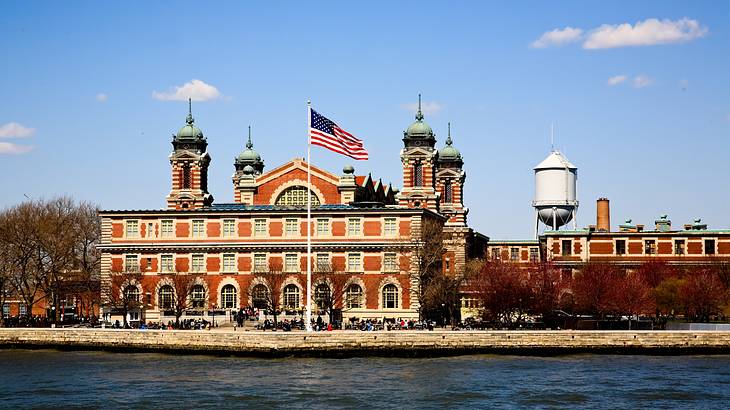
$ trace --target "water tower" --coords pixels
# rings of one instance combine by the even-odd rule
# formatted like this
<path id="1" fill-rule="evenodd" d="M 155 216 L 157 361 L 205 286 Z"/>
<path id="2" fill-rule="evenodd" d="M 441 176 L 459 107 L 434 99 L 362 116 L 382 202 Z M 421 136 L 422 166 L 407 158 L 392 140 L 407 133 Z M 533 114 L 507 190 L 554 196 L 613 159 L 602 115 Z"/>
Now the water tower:
<path id="1" fill-rule="evenodd" d="M 577 174 L 577 167 L 571 163 L 558 150 L 553 150 L 543 161 L 534 168 L 535 174 L 535 198 L 532 204 L 536 211 L 535 228 L 536 238 L 538 234 L 539 221 L 553 230 L 565 225 L 572 220 L 574 229 L 577 229 L 576 216 L 578 205 L 576 198 Z"/>

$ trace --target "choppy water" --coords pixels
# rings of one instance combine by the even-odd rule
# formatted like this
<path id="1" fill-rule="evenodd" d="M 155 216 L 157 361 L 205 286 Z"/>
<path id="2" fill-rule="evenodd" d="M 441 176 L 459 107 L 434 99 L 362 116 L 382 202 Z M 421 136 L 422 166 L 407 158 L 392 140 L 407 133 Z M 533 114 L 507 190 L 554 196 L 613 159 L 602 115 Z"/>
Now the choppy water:
<path id="1" fill-rule="evenodd" d="M 373 358 L 327 359 L 256 359 L 252 358 L 87 352 L 0 350 L 0 408 L 337 408 L 505 408 L 528 407 L 563 408 L 730 408 L 730 356 L 691 356 L 673 357 L 582 355 L 545 358 L 484 355 L 425 359 Z"/>

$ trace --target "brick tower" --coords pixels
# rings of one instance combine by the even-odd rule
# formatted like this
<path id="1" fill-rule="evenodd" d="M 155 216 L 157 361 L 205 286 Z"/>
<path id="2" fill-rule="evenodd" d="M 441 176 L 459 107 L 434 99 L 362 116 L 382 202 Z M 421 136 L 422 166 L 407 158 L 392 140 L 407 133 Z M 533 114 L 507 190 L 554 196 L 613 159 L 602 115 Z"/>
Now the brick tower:
<path id="1" fill-rule="evenodd" d="M 211 205 L 213 201 L 213 197 L 208 191 L 207 181 L 208 169 L 211 159 L 207 151 L 207 141 L 200 129 L 194 125 L 194 121 L 191 111 L 191 100 L 189 100 L 189 112 L 186 119 L 186 123 L 172 139 L 173 151 L 169 156 L 172 170 L 172 188 L 167 198 L 167 209 L 196 209 Z"/>
<path id="2" fill-rule="evenodd" d="M 434 182 L 436 161 L 438 153 L 435 147 L 436 139 L 431 127 L 425 122 L 421 107 L 421 97 L 419 93 L 418 110 L 415 117 L 416 121 L 409 126 L 403 137 L 404 147 L 400 153 L 403 169 L 403 187 L 397 196 L 399 205 L 414 208 L 427 208 L 438 212 L 438 199 Z"/>
<path id="3" fill-rule="evenodd" d="M 453 145 L 450 130 L 450 124 L 449 122 L 446 144 L 439 152 L 437 161 L 436 178 L 436 190 L 440 193 L 439 200 L 439 208 L 441 213 L 449 218 L 446 224 L 448 226 L 467 226 L 466 221 L 466 216 L 469 210 L 464 206 L 463 195 L 463 190 L 466 174 L 463 168 L 463 160 L 461 154 Z"/>

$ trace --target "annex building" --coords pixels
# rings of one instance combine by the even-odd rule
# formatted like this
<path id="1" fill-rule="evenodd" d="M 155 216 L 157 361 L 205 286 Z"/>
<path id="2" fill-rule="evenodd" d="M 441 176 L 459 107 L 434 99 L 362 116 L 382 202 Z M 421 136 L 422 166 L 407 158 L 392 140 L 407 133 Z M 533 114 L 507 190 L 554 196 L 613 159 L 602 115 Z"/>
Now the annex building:
<path id="1" fill-rule="evenodd" d="M 404 146 L 400 154 L 403 172 L 403 187 L 399 190 L 367 174 L 357 175 L 353 166 L 345 166 L 338 174 L 311 165 L 311 186 L 307 184 L 307 162 L 297 158 L 267 171 L 262 156 L 254 149 L 249 129 L 248 143 L 232 165 L 234 203 L 216 203 L 208 189 L 208 174 L 211 158 L 207 150 L 208 142 L 189 112 L 185 124 L 172 139 L 171 168 L 171 189 L 166 199 L 167 208 L 151 210 L 107 210 L 100 213 L 102 220 L 101 265 L 103 312 L 108 318 L 122 313 L 112 302 L 120 295 L 137 302 L 125 313 L 131 321 L 174 321 L 174 309 L 181 299 L 174 279 L 182 275 L 193 278 L 192 287 L 186 297 L 186 317 L 226 313 L 246 306 L 265 307 L 267 298 L 277 295 L 284 314 L 301 315 L 307 302 L 312 304 L 314 314 L 323 313 L 321 299 L 338 292 L 344 294 L 337 306 L 345 318 L 418 318 L 417 282 L 415 275 L 414 247 L 421 240 L 421 226 L 433 222 L 444 225 L 446 252 L 441 267 L 456 275 L 464 266 L 468 256 L 483 253 L 488 239 L 469 228 L 463 198 L 465 175 L 462 157 L 449 136 L 444 147 L 437 149 L 435 134 L 425 121 L 419 105 L 415 120 L 403 134 Z M 313 282 L 314 301 L 306 301 L 307 229 L 312 231 L 312 272 L 327 270 L 343 276 L 342 289 L 332 289 L 333 281 L 323 280 Z M 273 290 L 265 275 L 273 272 L 281 274 L 285 279 Z M 113 277 L 130 275 L 119 289 L 112 286 Z M 307 224 L 307 200 L 311 190 L 311 220 Z"/>

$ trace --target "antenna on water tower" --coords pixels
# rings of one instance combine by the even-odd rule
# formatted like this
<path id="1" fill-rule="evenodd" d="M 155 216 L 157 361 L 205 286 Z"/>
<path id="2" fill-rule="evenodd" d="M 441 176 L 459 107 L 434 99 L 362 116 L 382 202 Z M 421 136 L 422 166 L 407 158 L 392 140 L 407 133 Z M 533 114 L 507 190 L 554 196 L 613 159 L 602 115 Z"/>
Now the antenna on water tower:
<path id="1" fill-rule="evenodd" d="M 550 135 L 551 151 L 551 152 L 554 151 L 554 125 L 551 121 Z"/>

